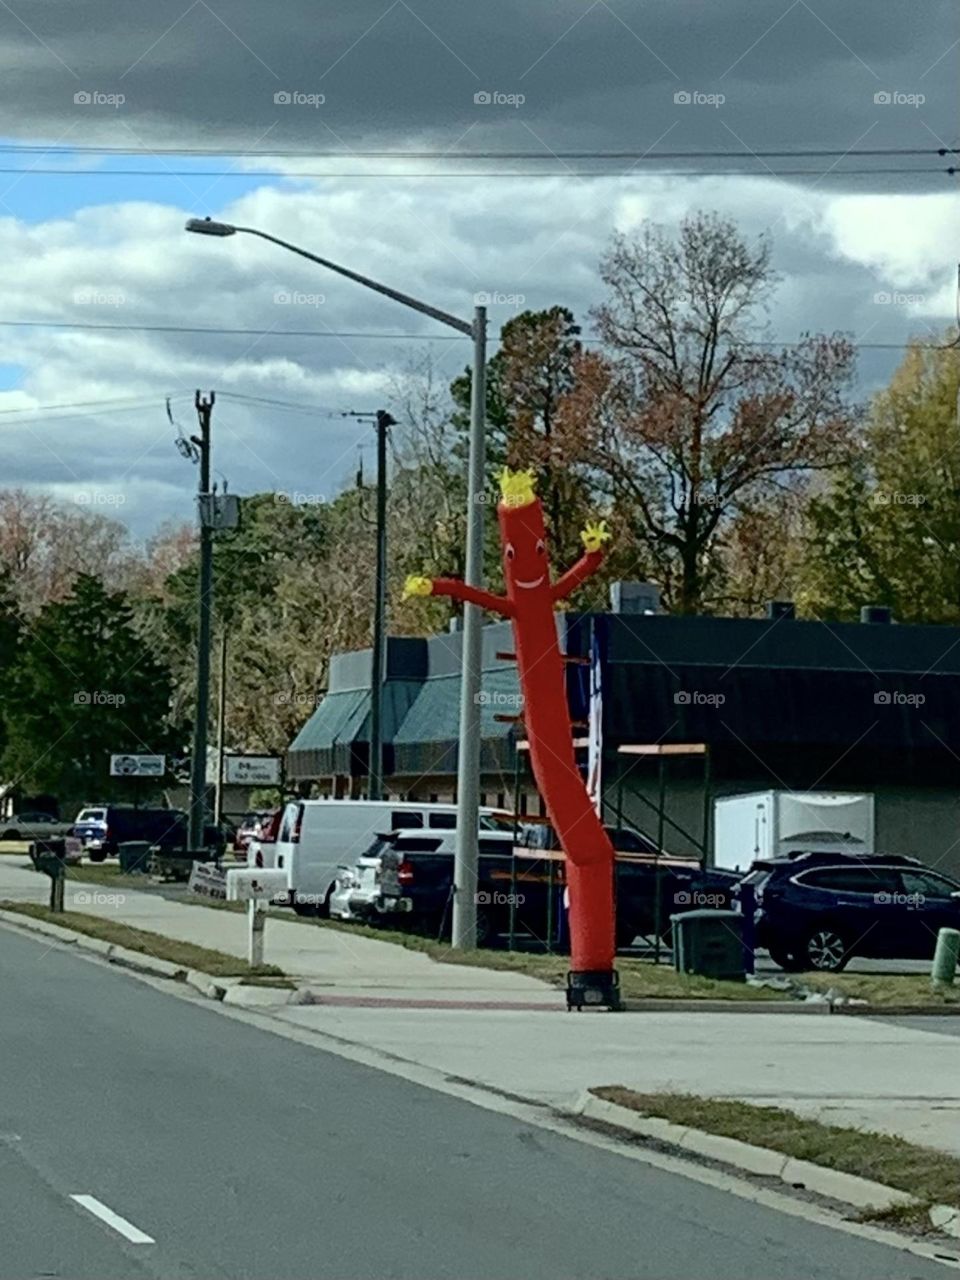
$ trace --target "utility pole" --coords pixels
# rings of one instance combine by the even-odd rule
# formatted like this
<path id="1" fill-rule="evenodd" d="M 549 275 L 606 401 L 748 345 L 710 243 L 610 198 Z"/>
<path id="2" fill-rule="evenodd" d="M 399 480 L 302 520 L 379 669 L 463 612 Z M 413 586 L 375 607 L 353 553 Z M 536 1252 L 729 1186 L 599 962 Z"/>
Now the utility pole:
<path id="1" fill-rule="evenodd" d="M 374 421 L 377 435 L 376 524 L 376 555 L 371 674 L 369 755 L 367 798 L 371 800 L 383 799 L 383 685 L 385 672 L 387 581 L 387 451 L 390 427 L 397 424 L 385 410 L 379 410 L 374 414 L 351 412 L 343 416 Z"/>
<path id="2" fill-rule="evenodd" d="M 223 808 L 223 779 L 225 752 L 227 670 L 228 628 L 224 618 L 220 644 L 217 731 L 217 768 L 215 792 L 214 824 L 219 826 L 222 820 Z"/>
<path id="3" fill-rule="evenodd" d="M 199 426 L 199 436 L 190 437 L 199 450 L 198 514 L 200 531 L 200 561 L 198 611 L 196 696 L 189 821 L 189 847 L 192 852 L 203 848 L 205 817 L 207 734 L 209 699 L 212 598 L 212 561 L 213 513 L 210 507 L 211 416 L 216 394 L 212 390 L 205 398 L 197 389 L 195 403 Z"/>

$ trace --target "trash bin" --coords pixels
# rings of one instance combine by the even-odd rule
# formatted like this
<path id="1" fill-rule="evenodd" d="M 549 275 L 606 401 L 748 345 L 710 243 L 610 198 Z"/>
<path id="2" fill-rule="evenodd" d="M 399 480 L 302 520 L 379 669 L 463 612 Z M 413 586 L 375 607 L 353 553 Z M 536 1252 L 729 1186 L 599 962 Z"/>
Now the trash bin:
<path id="1" fill-rule="evenodd" d="M 700 975 L 718 979 L 745 981 L 745 968 L 742 929 L 743 919 L 739 912 L 717 909 L 700 909 L 672 915 L 674 965 L 677 972 Z"/>
<path id="2" fill-rule="evenodd" d="M 128 841 L 119 843 L 118 850 L 119 868 L 122 873 L 146 873 L 149 853 L 151 846 L 150 841 Z"/>

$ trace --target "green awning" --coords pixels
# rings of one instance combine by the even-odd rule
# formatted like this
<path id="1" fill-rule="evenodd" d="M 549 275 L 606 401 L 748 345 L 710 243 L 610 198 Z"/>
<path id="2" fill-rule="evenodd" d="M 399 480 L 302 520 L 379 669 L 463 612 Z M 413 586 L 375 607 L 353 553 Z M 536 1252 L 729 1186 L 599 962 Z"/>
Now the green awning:
<path id="1" fill-rule="evenodd" d="M 366 772 L 369 744 L 370 694 L 366 688 L 329 692 L 290 745 L 287 758 L 287 776 L 292 782 L 326 776 L 362 774 Z M 386 772 L 394 772 L 390 746 L 400 724 L 421 688 L 420 681 L 386 681 L 383 688 L 382 723 Z"/>
<path id="2" fill-rule="evenodd" d="M 421 685 L 419 693 L 403 720 L 394 739 L 394 769 L 398 774 L 456 774 L 461 680 L 457 674 L 429 678 Z M 504 666 L 485 671 L 482 677 L 481 708 L 481 768 L 482 772 L 513 771 L 513 745 L 517 737 L 517 725 L 495 717 L 518 715 L 521 710 L 517 673 L 514 667 Z"/>

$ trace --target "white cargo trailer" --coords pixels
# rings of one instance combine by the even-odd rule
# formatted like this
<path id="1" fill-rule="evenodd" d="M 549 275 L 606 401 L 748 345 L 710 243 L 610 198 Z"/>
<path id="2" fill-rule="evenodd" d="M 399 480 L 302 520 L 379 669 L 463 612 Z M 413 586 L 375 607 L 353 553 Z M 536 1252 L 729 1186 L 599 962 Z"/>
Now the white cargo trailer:
<path id="1" fill-rule="evenodd" d="M 874 854 L 874 796 L 870 794 L 778 791 L 772 790 L 717 798 L 714 810 L 714 862 L 717 867 L 746 870 L 754 860 L 788 855 L 795 852 L 851 853 Z"/>

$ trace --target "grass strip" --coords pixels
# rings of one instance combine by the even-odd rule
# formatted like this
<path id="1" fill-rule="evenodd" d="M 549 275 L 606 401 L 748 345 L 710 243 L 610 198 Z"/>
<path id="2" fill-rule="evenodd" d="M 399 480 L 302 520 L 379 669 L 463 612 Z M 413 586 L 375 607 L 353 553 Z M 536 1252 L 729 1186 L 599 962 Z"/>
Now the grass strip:
<path id="1" fill-rule="evenodd" d="M 53 913 L 48 907 L 38 904 L 5 900 L 0 902 L 1 909 L 56 925 L 146 955 L 189 969 L 196 969 L 215 977 L 285 977 L 282 970 L 272 965 L 250 966 L 246 961 L 219 951 L 172 939 L 119 922 L 84 913 L 73 912 Z"/>
<path id="2" fill-rule="evenodd" d="M 960 1205 L 960 1158 L 886 1134 L 825 1123 L 776 1107 L 677 1093 L 642 1093 L 620 1085 L 593 1087 L 591 1094 L 646 1115 L 712 1134 L 735 1139 L 845 1173 L 868 1179 L 916 1196 L 922 1205 L 870 1214 L 873 1219 L 895 1220 L 929 1227 L 927 1208 L 934 1203 Z"/>

